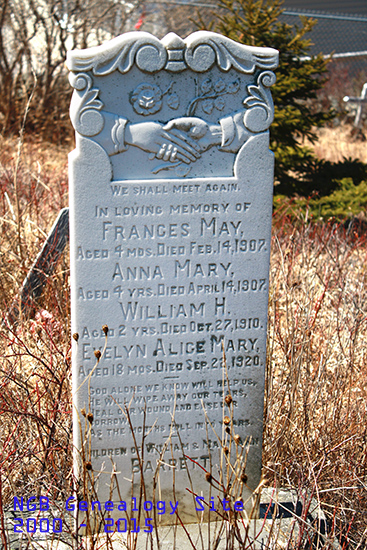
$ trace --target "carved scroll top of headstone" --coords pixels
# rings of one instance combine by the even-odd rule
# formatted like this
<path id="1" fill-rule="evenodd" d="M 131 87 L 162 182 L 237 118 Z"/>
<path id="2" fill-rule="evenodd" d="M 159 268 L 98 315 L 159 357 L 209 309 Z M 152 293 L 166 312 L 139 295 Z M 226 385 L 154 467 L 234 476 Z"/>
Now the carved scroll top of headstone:
<path id="1" fill-rule="evenodd" d="M 273 119 L 274 110 L 270 89 L 276 79 L 272 70 L 277 66 L 278 52 L 271 48 L 257 48 L 240 44 L 216 33 L 199 31 L 183 40 L 172 32 L 161 40 L 145 32 L 129 32 L 98 47 L 68 52 L 67 64 L 70 70 L 70 83 L 75 89 L 70 109 L 71 120 L 79 138 L 90 138 L 105 154 L 106 180 L 123 180 L 158 179 L 168 174 L 175 178 L 196 178 L 216 173 L 218 177 L 234 176 L 236 155 L 255 134 L 267 131 Z"/>
<path id="2" fill-rule="evenodd" d="M 116 70 L 122 73 L 128 72 L 135 63 L 140 70 L 152 73 L 162 70 L 178 72 L 188 69 L 201 73 L 207 71 L 216 63 L 221 70 L 228 71 L 233 67 L 241 73 L 252 74 L 256 68 L 268 69 L 275 69 L 278 64 L 278 52 L 272 48 L 258 48 L 240 44 L 226 37 L 208 31 L 199 31 L 192 34 L 183 40 L 174 33 L 170 33 L 161 40 L 148 33 L 142 32 L 133 32 L 122 35 L 103 45 L 83 50 L 75 50 L 67 53 L 67 67 L 71 72 L 90 71 L 95 75 L 104 76 Z"/>

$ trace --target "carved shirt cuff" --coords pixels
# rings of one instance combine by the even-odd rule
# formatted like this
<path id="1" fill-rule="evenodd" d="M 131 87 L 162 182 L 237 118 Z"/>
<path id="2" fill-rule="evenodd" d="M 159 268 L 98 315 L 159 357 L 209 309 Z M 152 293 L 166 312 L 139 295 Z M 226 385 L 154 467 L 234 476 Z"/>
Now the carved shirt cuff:
<path id="1" fill-rule="evenodd" d="M 222 141 L 220 149 L 227 152 L 237 153 L 242 145 L 246 142 L 251 133 L 244 127 L 244 112 L 240 111 L 219 120 L 222 130 Z"/>
<path id="2" fill-rule="evenodd" d="M 114 153 L 118 153 L 127 150 L 127 146 L 124 139 L 125 135 L 125 130 L 128 120 L 121 117 L 115 116 L 115 122 L 111 130 L 111 137 L 114 147 Z"/>

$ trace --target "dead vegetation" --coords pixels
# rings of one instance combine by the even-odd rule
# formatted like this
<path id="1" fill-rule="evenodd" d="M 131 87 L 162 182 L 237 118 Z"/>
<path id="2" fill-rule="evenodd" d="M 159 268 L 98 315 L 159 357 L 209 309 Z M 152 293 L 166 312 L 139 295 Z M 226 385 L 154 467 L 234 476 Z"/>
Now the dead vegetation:
<path id="1" fill-rule="evenodd" d="M 279 207 L 274 217 L 271 268 L 264 457 L 265 473 L 269 486 L 306 488 L 320 501 L 329 521 L 329 526 L 341 542 L 343 548 L 365 548 L 367 525 L 365 514 L 367 503 L 367 375 L 365 344 L 367 324 L 366 281 L 367 238 L 356 229 L 346 229 L 340 224 L 311 223 L 306 219 L 291 220 Z M 25 143 L 18 155 L 16 140 L 2 140 L 0 163 L 0 299 L 2 307 L 0 382 L 0 522 L 4 522 L 3 510 L 12 503 L 13 494 L 27 496 L 48 494 L 50 499 L 61 500 L 70 495 L 72 482 L 71 465 L 72 460 L 70 371 L 69 284 L 68 259 L 64 257 L 54 275 L 48 279 L 44 294 L 33 319 L 21 319 L 16 326 L 7 326 L 6 314 L 21 284 L 60 208 L 67 206 L 66 152 L 69 146 L 59 149 L 34 141 Z M 1 528 L 3 548 L 7 548 L 4 532 Z"/>
<path id="2" fill-rule="evenodd" d="M 270 478 L 275 475 L 281 485 L 286 479 L 293 485 L 306 483 L 314 486 L 326 512 L 338 522 L 338 527 L 345 533 L 351 523 L 350 538 L 356 543 L 361 543 L 361 537 L 366 527 L 363 510 L 366 505 L 366 452 L 367 448 L 366 373 L 365 343 L 367 324 L 366 295 L 366 236 L 347 230 L 340 224 L 314 224 L 301 220 L 295 225 L 286 221 L 279 210 L 274 220 L 269 317 L 269 335 L 267 403 L 265 461 Z"/>
<path id="3" fill-rule="evenodd" d="M 367 149 L 366 138 L 364 129 L 359 130 L 348 124 L 342 124 L 334 128 L 330 127 L 321 128 L 318 132 L 318 141 L 312 146 L 317 157 L 329 161 L 337 163 L 343 161 L 344 158 L 350 158 L 357 159 L 367 164 Z"/>

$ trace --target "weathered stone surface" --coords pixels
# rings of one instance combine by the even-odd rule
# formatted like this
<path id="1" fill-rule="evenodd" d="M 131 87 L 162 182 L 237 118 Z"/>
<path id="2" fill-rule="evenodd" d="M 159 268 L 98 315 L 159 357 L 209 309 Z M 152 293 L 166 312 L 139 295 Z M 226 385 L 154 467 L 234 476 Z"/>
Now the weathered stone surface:
<path id="1" fill-rule="evenodd" d="M 77 423 L 84 420 L 80 409 L 91 410 L 91 462 L 95 473 L 99 471 L 98 496 L 102 502 L 109 500 L 110 471 L 115 463 L 121 497 L 130 507 L 132 492 L 138 497 L 143 474 L 146 494 L 143 499 L 178 503 L 177 513 L 184 522 L 196 522 L 198 505 L 190 491 L 205 498 L 248 499 L 260 481 L 273 170 L 273 156 L 269 149 L 269 126 L 274 118 L 270 87 L 275 82 L 276 50 L 243 46 L 217 34 L 200 31 L 183 40 L 171 33 L 161 41 L 145 32 L 125 34 L 100 47 L 70 52 L 67 61 L 74 90 L 70 114 L 76 131 L 76 149 L 70 155 L 70 196 L 72 295 L 72 325 L 75 336 L 73 351 L 76 449 L 83 450 L 83 439 Z M 172 522 L 176 516 L 167 512 L 159 517 L 164 522 Z M 105 339 L 102 325 L 108 325 L 107 345 Z M 233 403 L 225 404 L 224 397 L 230 393 Z M 89 460 L 88 445 L 84 446 L 85 458 Z"/>

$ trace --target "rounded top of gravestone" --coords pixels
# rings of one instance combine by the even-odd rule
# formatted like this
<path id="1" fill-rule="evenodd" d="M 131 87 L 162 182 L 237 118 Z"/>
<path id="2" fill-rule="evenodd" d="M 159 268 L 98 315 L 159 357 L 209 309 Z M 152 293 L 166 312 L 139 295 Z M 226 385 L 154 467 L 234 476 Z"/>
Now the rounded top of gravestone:
<path id="1" fill-rule="evenodd" d="M 239 72 L 252 75 L 256 69 L 264 69 L 271 70 L 276 68 L 278 64 L 278 51 L 272 48 L 246 46 L 219 34 L 207 31 L 197 31 L 183 40 L 174 33 L 170 33 L 161 40 L 146 32 L 132 32 L 126 33 L 99 46 L 83 50 L 75 50 L 67 52 L 67 59 L 66 63 L 69 70 L 75 72 L 91 72 L 97 76 L 104 76 L 116 71 L 125 74 L 135 65 L 144 72 L 153 73 L 163 70 L 174 72 L 180 72 L 187 69 L 200 73 L 205 72 L 216 64 L 222 71 L 227 72 L 232 68 Z"/>
<path id="2" fill-rule="evenodd" d="M 167 50 L 181 49 L 185 49 L 186 45 L 184 40 L 175 33 L 171 32 L 171 33 L 167 34 L 161 41 L 164 46 L 165 46 Z"/>

